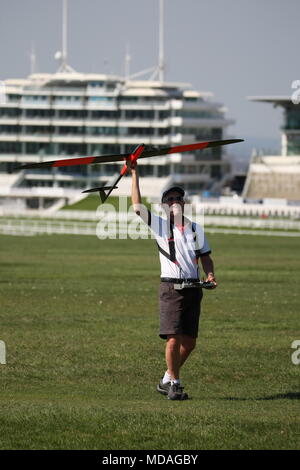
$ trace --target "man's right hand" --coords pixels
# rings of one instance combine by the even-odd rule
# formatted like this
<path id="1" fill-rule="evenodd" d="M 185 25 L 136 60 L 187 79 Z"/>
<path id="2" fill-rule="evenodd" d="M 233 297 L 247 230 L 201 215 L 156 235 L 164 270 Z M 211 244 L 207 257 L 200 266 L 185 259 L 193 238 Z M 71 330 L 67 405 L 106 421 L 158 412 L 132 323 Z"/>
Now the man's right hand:
<path id="1" fill-rule="evenodd" d="M 137 165 L 137 161 L 131 162 L 133 161 L 127 160 L 126 163 L 127 168 L 131 170 L 131 171 L 135 171 L 137 168 L 136 169 Z"/>

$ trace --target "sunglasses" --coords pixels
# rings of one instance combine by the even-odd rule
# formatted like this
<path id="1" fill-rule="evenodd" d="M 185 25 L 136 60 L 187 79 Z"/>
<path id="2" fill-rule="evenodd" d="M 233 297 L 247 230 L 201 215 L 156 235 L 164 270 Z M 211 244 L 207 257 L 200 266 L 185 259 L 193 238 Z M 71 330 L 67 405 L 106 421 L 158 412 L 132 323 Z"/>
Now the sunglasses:
<path id="1" fill-rule="evenodd" d="M 175 197 L 166 197 L 164 200 L 164 202 L 170 203 L 173 202 L 183 202 L 183 200 L 184 200 L 182 196 L 179 196 Z"/>

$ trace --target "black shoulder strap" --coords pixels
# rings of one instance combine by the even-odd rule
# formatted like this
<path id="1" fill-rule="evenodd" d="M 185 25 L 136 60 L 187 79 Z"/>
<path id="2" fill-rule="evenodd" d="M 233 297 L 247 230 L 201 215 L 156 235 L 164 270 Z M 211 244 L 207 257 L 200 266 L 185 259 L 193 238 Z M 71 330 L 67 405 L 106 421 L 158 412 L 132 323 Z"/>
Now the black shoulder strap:
<path id="1" fill-rule="evenodd" d="M 169 253 L 162 249 L 160 245 L 156 241 L 159 250 L 165 257 L 174 263 L 178 265 L 178 263 L 176 259 L 175 242 L 174 237 L 174 230 L 173 225 L 168 218 L 167 222 L 168 226 L 168 239 Z"/>
<path id="2" fill-rule="evenodd" d="M 169 259 L 175 263 L 177 262 L 176 259 L 175 245 L 174 234 L 174 230 L 173 225 L 172 223 L 168 221 L 169 225 L 169 236 L 168 241 L 170 257 L 171 258 Z"/>

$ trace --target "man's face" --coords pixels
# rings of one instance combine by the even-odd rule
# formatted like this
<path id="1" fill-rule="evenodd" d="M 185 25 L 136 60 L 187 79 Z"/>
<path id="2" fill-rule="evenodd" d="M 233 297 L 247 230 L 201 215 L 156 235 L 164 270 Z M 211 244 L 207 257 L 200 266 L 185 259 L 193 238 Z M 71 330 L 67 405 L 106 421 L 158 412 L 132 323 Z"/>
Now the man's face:
<path id="1" fill-rule="evenodd" d="M 165 209 L 169 210 L 170 214 L 171 214 L 175 217 L 179 217 L 183 215 L 184 207 L 184 199 L 182 195 L 179 192 L 175 191 L 170 191 L 165 197 L 162 203 L 168 206 Z"/>

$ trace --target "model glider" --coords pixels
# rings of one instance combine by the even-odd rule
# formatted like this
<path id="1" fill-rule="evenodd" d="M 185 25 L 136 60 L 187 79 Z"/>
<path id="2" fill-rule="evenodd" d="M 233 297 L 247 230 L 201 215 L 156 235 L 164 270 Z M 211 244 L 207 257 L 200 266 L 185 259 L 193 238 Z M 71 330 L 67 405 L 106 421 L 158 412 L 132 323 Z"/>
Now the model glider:
<path id="1" fill-rule="evenodd" d="M 14 168 L 14 170 L 18 170 L 44 168 L 56 168 L 70 166 L 86 165 L 98 163 L 125 161 L 120 173 L 110 186 L 107 186 L 85 190 L 83 193 L 98 192 L 102 203 L 106 200 L 113 190 L 117 188 L 117 184 L 126 173 L 128 169 L 127 162 L 134 163 L 139 158 L 144 158 L 167 155 L 175 153 L 190 152 L 197 150 L 202 150 L 207 148 L 221 146 L 241 142 L 243 142 L 243 139 L 232 139 L 228 140 L 209 141 L 171 147 L 160 148 L 158 147 L 148 147 L 143 144 L 137 146 L 132 153 L 121 154 L 117 155 L 109 155 L 86 157 L 74 158 L 36 163 L 22 165 Z"/>

